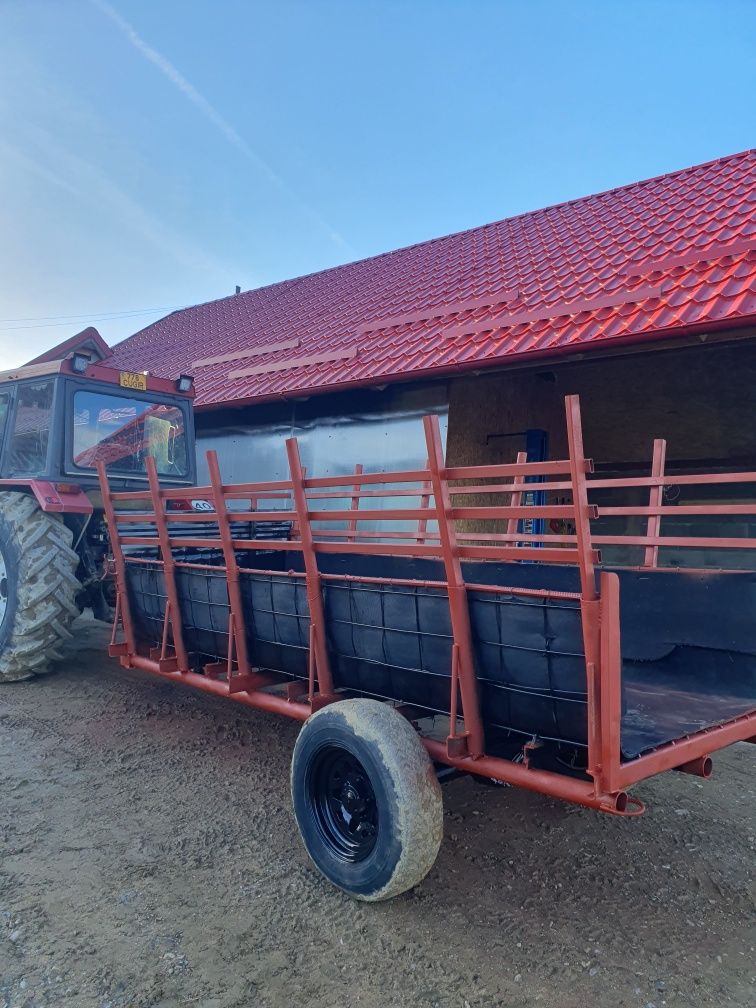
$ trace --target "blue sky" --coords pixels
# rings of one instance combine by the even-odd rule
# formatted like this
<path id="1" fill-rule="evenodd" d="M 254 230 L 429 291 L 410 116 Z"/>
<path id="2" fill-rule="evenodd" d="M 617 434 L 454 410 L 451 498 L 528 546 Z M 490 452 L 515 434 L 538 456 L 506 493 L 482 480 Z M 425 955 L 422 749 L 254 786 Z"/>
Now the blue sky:
<path id="1" fill-rule="evenodd" d="M 0 0 L 0 367 L 16 365 L 93 321 L 110 344 L 170 310 L 319 269 L 743 150 L 754 143 L 756 5 L 751 0 L 583 2 L 309 0 Z"/>

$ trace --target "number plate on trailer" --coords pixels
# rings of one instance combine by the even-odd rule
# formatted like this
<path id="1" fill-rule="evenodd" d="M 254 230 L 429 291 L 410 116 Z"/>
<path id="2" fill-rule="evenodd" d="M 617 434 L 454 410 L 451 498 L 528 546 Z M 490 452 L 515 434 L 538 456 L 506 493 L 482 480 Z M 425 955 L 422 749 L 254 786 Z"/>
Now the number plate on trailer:
<path id="1" fill-rule="evenodd" d="M 125 388 L 140 390 L 147 390 L 147 375 L 139 373 L 119 372 L 119 385 Z"/>

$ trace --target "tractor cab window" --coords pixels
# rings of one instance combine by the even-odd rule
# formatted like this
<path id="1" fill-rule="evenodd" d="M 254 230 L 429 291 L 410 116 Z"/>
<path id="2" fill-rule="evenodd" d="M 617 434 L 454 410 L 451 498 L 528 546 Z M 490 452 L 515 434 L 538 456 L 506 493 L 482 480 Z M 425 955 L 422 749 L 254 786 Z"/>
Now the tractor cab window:
<path id="1" fill-rule="evenodd" d="M 0 449 L 1 451 L 6 427 L 9 409 L 10 397 L 9 393 L 4 393 L 0 392 Z"/>
<path id="2" fill-rule="evenodd" d="M 73 399 L 73 465 L 79 469 L 93 469 L 99 461 L 104 462 L 108 470 L 144 478 L 146 474 L 146 460 L 149 455 L 154 458 L 158 473 L 163 476 L 186 477 L 188 470 L 183 411 L 178 406 L 113 394 L 82 390 L 75 393 Z"/>
<path id="3" fill-rule="evenodd" d="M 10 445 L 10 471 L 12 475 L 36 476 L 44 473 L 47 465 L 47 455 L 53 400 L 54 386 L 52 381 L 18 385 L 14 427 Z"/>

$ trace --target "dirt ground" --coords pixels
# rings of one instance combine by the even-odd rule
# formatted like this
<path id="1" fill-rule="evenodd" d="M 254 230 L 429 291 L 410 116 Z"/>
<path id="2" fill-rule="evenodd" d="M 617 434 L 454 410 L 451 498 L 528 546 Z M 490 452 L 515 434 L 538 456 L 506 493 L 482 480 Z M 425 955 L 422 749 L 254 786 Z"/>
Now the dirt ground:
<path id="1" fill-rule="evenodd" d="M 436 867 L 417 890 L 386 904 L 360 905 L 335 890 L 313 870 L 301 848 L 290 809 L 287 772 L 297 724 L 129 672 L 103 656 L 105 627 L 82 619 L 65 660 L 53 676 L 3 688 L 0 697 L 0 1008 L 63 1006 L 67 1008 L 300 1008 L 391 1008 L 395 1006 L 597 1008 L 752 1006 L 756 1001 L 756 895 L 753 878 L 756 819 L 752 746 L 738 745 L 717 757 L 711 782 L 671 773 L 636 788 L 651 808 L 641 819 L 621 821 L 510 788 L 488 789 L 464 778 L 445 785 L 446 836 Z"/>

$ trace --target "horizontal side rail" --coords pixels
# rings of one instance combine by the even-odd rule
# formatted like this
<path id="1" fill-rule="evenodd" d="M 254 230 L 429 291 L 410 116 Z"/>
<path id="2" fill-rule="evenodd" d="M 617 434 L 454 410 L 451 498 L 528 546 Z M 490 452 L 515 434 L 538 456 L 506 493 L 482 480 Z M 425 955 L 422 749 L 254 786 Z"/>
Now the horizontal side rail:
<path id="1" fill-rule="evenodd" d="M 450 480 L 458 480 L 478 478 L 523 477 L 538 475 L 569 475 L 571 471 L 571 465 L 569 460 L 557 460 L 553 461 L 495 464 L 491 464 L 475 466 L 460 466 L 446 467 L 443 471 L 444 478 Z M 593 464 L 591 460 L 585 459 L 582 466 L 583 472 L 588 473 L 593 472 Z"/>
<path id="2" fill-rule="evenodd" d="M 487 506 L 453 507 L 450 513 L 451 519 L 462 520 L 496 520 L 513 518 L 518 519 L 574 519 L 574 507 L 570 505 L 525 505 L 512 506 Z M 596 505 L 590 505 L 589 510 L 589 517 L 597 518 L 599 513 Z M 539 484 L 529 484 L 530 488 L 536 487 L 540 489 Z M 529 533 L 521 533 L 520 538 L 528 537 Z"/>
<path id="3" fill-rule="evenodd" d="M 530 506 L 522 505 L 519 506 L 507 506 L 451 508 L 449 516 L 452 520 L 463 519 L 490 520 L 540 518 L 569 519 L 574 516 L 574 510 L 571 506 L 557 505 Z M 335 520 L 344 521 L 350 520 L 365 521 L 412 521 L 422 518 L 433 521 L 437 511 L 432 507 L 426 508 L 337 510 L 309 511 L 309 520 L 318 522 Z M 598 518 L 598 510 L 592 506 L 592 515 Z"/>
<path id="4" fill-rule="evenodd" d="M 460 541 L 472 544 L 481 544 L 480 549 L 473 554 L 468 546 L 462 556 L 479 559 L 505 559 L 504 551 L 514 560 L 536 560 L 546 563 L 568 564 L 576 562 L 573 548 L 576 543 L 576 535 L 567 534 L 459 532 L 457 537 Z M 756 539 L 743 537 L 698 537 L 630 535 L 592 535 L 591 540 L 594 547 L 611 546 L 699 549 L 756 550 Z M 421 532 L 406 530 L 369 530 L 331 529 L 318 531 L 314 528 L 313 533 L 322 552 L 327 551 L 330 539 L 351 539 L 355 546 L 364 545 L 366 552 L 370 544 L 360 542 L 365 539 L 407 540 L 408 544 L 439 539 L 439 534 L 433 530 Z M 235 549 L 258 550 L 299 550 L 301 545 L 299 539 L 280 540 L 250 539 L 241 540 L 235 539 Z M 221 538 L 171 536 L 170 545 L 175 548 L 220 549 Z M 119 539 L 124 546 L 156 547 L 160 545 L 158 536 L 127 536 Z M 387 555 L 394 551 L 399 555 L 429 555 L 408 545 L 407 550 L 390 550 L 388 542 L 382 552 Z M 515 545 L 522 542 L 566 547 L 558 550 L 539 548 L 534 552 L 523 546 Z M 347 552 L 339 542 L 332 542 L 334 552 Z M 594 562 L 599 563 L 600 550 L 593 549 Z M 512 550 L 507 549 L 507 544 L 512 544 Z"/>
<path id="5" fill-rule="evenodd" d="M 119 501 L 132 501 L 151 500 L 151 494 L 148 488 L 144 490 L 120 491 L 110 493 L 111 498 L 114 502 Z M 195 488 L 192 488 L 193 496 Z"/>
<path id="6" fill-rule="evenodd" d="M 439 533 L 435 531 L 390 530 L 330 529 L 313 529 L 313 536 L 340 538 L 351 538 L 358 542 L 362 539 L 384 539 L 388 538 L 421 541 L 428 539 L 439 539 Z"/>
<path id="7" fill-rule="evenodd" d="M 649 546 L 687 548 L 726 549 L 756 549 L 756 539 L 751 538 L 676 536 L 620 535 L 616 536 L 606 535 L 592 535 L 592 543 L 600 545 L 627 546 Z"/>
<path id="8" fill-rule="evenodd" d="M 415 521 L 421 518 L 433 519 L 436 511 L 432 508 L 417 508 L 384 509 L 330 510 L 308 511 L 309 520 L 314 522 L 337 521 Z"/>
<path id="9" fill-rule="evenodd" d="M 232 544 L 235 550 L 286 550 L 299 548 L 299 541 L 277 540 L 256 540 L 246 539 L 242 540 L 234 539 Z M 214 550 L 221 550 L 221 538 L 179 537 L 169 537 L 168 541 L 171 549 L 192 548 Z M 125 546 L 137 546 L 154 547 L 160 544 L 155 537 L 134 536 L 120 537 L 121 544 Z"/>
<path id="10" fill-rule="evenodd" d="M 690 516 L 699 515 L 703 516 L 720 515 L 756 515 L 756 501 L 752 503 L 742 504 L 664 505 L 650 506 L 602 506 L 597 509 L 597 517 L 614 516 L 644 517 L 649 516 Z"/>
<path id="11" fill-rule="evenodd" d="M 355 483 L 359 481 L 360 486 L 370 484 L 395 482 L 396 483 L 421 483 L 427 479 L 429 474 L 427 470 L 422 469 L 381 473 L 363 473 L 356 477 L 354 473 L 327 477 L 309 477 L 304 480 L 305 490 L 332 487 L 345 487 L 344 497 L 351 497 Z"/>
<path id="12" fill-rule="evenodd" d="M 691 474 L 652 476 L 599 478 L 588 480 L 587 485 L 588 489 L 605 489 L 614 488 L 619 489 L 635 487 L 675 486 L 721 484 L 756 483 L 756 472 L 737 472 L 731 473 Z"/>
<path id="13" fill-rule="evenodd" d="M 566 505 L 531 505 L 503 506 L 453 507 L 449 516 L 456 520 L 491 520 L 539 518 L 570 519 L 574 514 L 574 508 Z M 436 515 L 435 508 L 431 506 L 424 508 L 308 510 L 309 519 L 314 522 L 333 521 L 415 521 L 420 518 L 433 520 Z M 296 512 L 282 509 L 267 511 L 229 511 L 231 521 L 260 521 L 297 520 Z M 177 523 L 200 523 L 220 514 L 214 510 L 190 512 L 169 512 L 167 517 Z M 157 520 L 154 512 L 123 512 L 116 512 L 116 521 L 124 523 L 136 523 Z M 599 511 L 595 506 L 591 506 L 591 518 L 599 517 Z M 756 514 L 756 504 L 752 511 Z"/>
<path id="14" fill-rule="evenodd" d="M 492 545 L 488 546 L 458 546 L 459 557 L 467 559 L 523 560 L 557 564 L 578 564 L 579 552 L 573 548 L 554 549 L 513 545 L 509 547 Z M 349 553 L 365 555 L 383 555 L 440 557 L 442 553 L 438 545 L 413 542 L 368 543 L 362 542 L 334 542 L 317 540 L 312 544 L 316 553 Z M 243 540 L 233 539 L 233 548 L 239 550 L 257 551 L 280 550 L 301 550 L 302 546 L 300 540 Z M 219 540 L 203 538 L 180 538 L 170 537 L 170 548 L 194 548 L 220 550 Z M 155 547 L 159 545 L 157 538 L 139 537 L 124 537 L 119 540 L 123 546 L 140 546 Z M 593 563 L 600 563 L 599 550 L 590 550 L 590 556 Z"/>
<path id="15" fill-rule="evenodd" d="M 573 486 L 571 480 L 556 481 L 540 480 L 537 484 L 514 480 L 510 483 L 466 484 L 456 483 L 450 487 L 450 491 L 453 496 L 463 495 L 510 494 L 520 493 L 527 490 L 532 491 L 536 489 L 540 491 L 571 491 Z"/>
<path id="16" fill-rule="evenodd" d="M 360 584 L 377 584 L 416 588 L 427 588 L 447 591 L 448 583 L 443 580 L 414 579 L 360 575 L 321 573 L 321 581 Z M 566 600 L 579 601 L 581 595 L 576 592 L 567 592 L 518 586 L 503 586 L 472 583 L 466 583 L 468 590 L 486 593 L 539 598 L 550 600 Z M 239 573 L 252 575 L 302 579 L 306 576 L 304 571 L 282 570 L 273 570 L 265 568 L 239 567 Z M 202 570 L 220 577 L 224 576 L 226 570 L 224 566 L 176 560 L 176 568 Z M 126 557 L 126 564 L 151 566 L 161 568 L 161 561 L 154 558 Z"/>
<path id="17" fill-rule="evenodd" d="M 570 480 L 552 481 L 548 480 L 540 481 L 536 484 L 516 480 L 509 483 L 483 483 L 467 484 L 456 482 L 450 488 L 451 495 L 511 494 L 520 491 L 537 489 L 539 491 L 572 491 L 573 485 Z M 366 497 L 419 496 L 423 491 L 419 488 L 387 488 L 383 490 L 360 490 L 360 497 Z M 341 497 L 348 498 L 352 494 L 347 492 L 337 494 L 312 492 L 307 495 L 308 499 Z M 481 474 L 477 479 L 483 478 L 487 475 L 493 478 L 493 474 Z"/>
<path id="18" fill-rule="evenodd" d="M 581 556 L 580 550 L 574 549 L 555 549 L 521 546 L 504 547 L 492 546 L 459 546 L 459 554 L 462 558 L 477 559 L 524 560 L 558 564 L 578 564 Z M 592 563 L 596 564 L 600 563 L 600 553 L 596 550 L 590 550 L 589 554 Z M 531 538 L 524 535 L 523 538 Z"/>
<path id="19" fill-rule="evenodd" d="M 261 492 L 285 491 L 290 495 L 293 491 L 291 480 L 272 480 L 261 482 L 248 482 L 233 484 L 224 484 L 219 489 L 227 499 L 242 499 L 254 496 Z M 214 494 L 213 487 L 209 486 L 195 487 L 189 495 L 190 488 L 186 488 L 187 495 L 193 498 L 201 498 L 204 493 L 207 498 L 212 498 Z M 167 497 L 179 496 L 172 491 L 165 489 L 161 491 L 161 495 Z"/>
<path id="20" fill-rule="evenodd" d="M 251 511 L 228 512 L 229 520 L 234 521 L 259 521 L 296 520 L 296 513 L 282 510 L 269 512 Z M 216 524 L 218 517 L 222 517 L 222 513 L 214 510 L 187 512 L 169 512 L 165 515 L 170 523 L 177 524 L 205 523 Z M 116 512 L 115 519 L 120 524 L 156 523 L 157 517 L 154 512 Z"/>
<path id="21" fill-rule="evenodd" d="M 178 500 L 187 500 L 204 499 L 209 500 L 213 498 L 214 492 L 212 486 L 195 486 L 181 488 L 177 490 L 162 488 L 160 492 L 161 499 Z M 229 493 L 227 489 L 222 496 L 240 499 L 291 499 L 291 491 L 281 490 L 253 490 L 248 493 Z M 236 491 L 237 485 L 229 485 L 229 489 Z M 268 487 L 272 484 L 262 484 Z"/>

